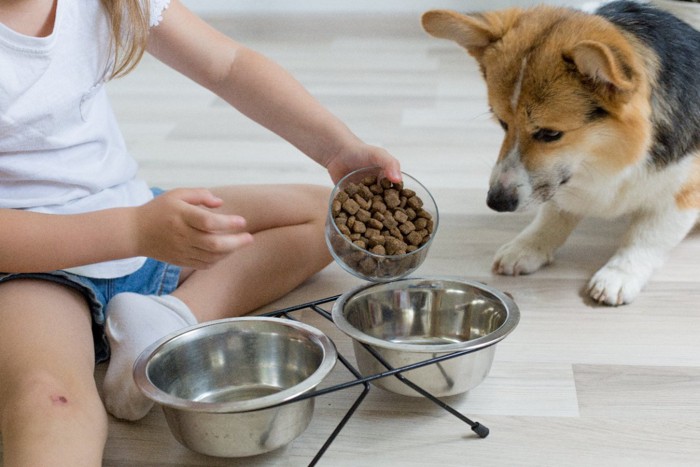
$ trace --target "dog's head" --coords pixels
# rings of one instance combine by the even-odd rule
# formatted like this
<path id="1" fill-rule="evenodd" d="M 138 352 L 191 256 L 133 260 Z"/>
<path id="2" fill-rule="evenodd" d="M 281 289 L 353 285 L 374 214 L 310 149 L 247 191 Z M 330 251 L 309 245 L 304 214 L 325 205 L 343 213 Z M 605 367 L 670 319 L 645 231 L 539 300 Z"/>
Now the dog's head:
<path id="1" fill-rule="evenodd" d="M 477 60 L 488 88 L 488 100 L 494 116 L 506 132 L 497 162 L 492 172 L 487 203 L 493 209 L 499 211 L 523 210 L 551 199 L 560 191 L 585 182 L 586 177 L 614 174 L 641 160 L 648 144 L 651 130 L 650 122 L 649 86 L 645 73 L 646 68 L 653 66 L 653 60 L 640 55 L 626 37 L 610 23 L 600 17 L 568 9 L 542 6 L 526 10 L 514 9 L 466 15 L 444 10 L 429 11 L 422 16 L 423 27 L 430 35 L 455 41 Z"/>

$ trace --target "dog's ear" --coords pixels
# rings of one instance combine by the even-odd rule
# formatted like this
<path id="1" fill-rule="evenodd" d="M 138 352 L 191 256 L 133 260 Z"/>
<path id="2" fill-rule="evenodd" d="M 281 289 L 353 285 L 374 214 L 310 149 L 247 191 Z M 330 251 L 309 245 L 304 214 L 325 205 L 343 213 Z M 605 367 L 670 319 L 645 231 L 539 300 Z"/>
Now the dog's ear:
<path id="1" fill-rule="evenodd" d="M 426 32 L 435 37 L 452 40 L 466 49 L 473 56 L 479 60 L 486 48 L 503 37 L 521 15 L 523 10 L 513 8 L 499 11 L 471 14 L 462 14 L 448 10 L 431 10 L 422 15 L 422 25 Z"/>
<path id="2" fill-rule="evenodd" d="M 632 64 L 624 52 L 618 48 L 612 48 L 603 43 L 591 40 L 585 40 L 578 43 L 568 51 L 564 53 L 564 60 L 573 64 L 579 73 L 600 92 L 608 95 L 612 94 L 623 98 L 636 88 L 636 74 Z"/>

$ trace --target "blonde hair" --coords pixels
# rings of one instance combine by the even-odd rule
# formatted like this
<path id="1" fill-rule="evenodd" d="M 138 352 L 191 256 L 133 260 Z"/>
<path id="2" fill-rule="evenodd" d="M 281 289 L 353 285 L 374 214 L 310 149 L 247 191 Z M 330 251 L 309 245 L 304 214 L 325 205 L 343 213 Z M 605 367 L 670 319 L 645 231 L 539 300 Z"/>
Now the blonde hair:
<path id="1" fill-rule="evenodd" d="M 122 77 L 132 71 L 142 58 L 146 48 L 149 26 L 149 0 L 102 0 L 102 3 L 108 14 L 111 26 L 111 46 L 114 58 L 114 63 L 110 78 Z"/>

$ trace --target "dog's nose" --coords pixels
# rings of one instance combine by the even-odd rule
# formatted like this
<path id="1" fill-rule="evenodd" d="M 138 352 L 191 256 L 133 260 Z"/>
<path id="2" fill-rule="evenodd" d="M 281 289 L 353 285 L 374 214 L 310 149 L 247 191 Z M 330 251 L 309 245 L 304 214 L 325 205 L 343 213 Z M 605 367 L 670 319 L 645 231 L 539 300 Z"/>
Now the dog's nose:
<path id="1" fill-rule="evenodd" d="M 506 189 L 501 186 L 496 187 L 491 187 L 488 192 L 487 199 L 487 205 L 492 209 L 499 212 L 512 212 L 516 210 L 519 202 L 516 190 L 514 189 Z"/>

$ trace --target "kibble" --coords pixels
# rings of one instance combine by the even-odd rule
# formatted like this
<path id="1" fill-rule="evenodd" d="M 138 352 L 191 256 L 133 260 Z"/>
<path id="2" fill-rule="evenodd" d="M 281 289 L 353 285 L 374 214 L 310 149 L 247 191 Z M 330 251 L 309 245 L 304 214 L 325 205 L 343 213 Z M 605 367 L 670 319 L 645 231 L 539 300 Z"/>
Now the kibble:
<path id="1" fill-rule="evenodd" d="M 396 184 L 385 178 L 379 179 L 375 176 L 367 176 L 357 183 L 350 183 L 342 190 L 338 191 L 331 203 L 333 221 L 343 236 L 350 240 L 353 245 L 379 256 L 401 256 L 413 252 L 428 242 L 433 232 L 434 225 L 432 215 L 423 208 L 423 202 L 415 191 L 404 188 L 402 183 Z M 345 262 L 367 275 L 377 275 L 380 271 L 382 276 L 400 275 L 402 271 L 414 267 L 410 256 L 404 261 L 387 259 L 358 255 L 356 250 L 346 249 L 344 254 L 341 246 L 342 242 L 337 242 L 334 246 Z"/>

